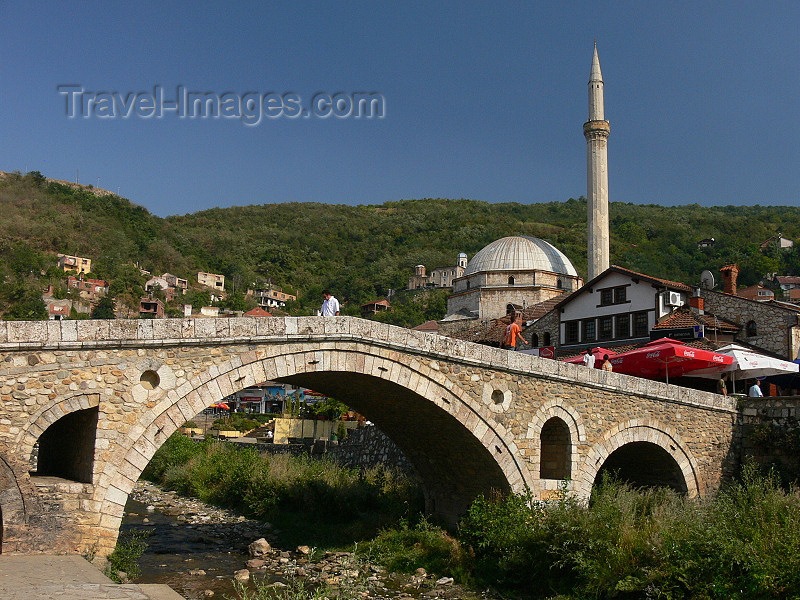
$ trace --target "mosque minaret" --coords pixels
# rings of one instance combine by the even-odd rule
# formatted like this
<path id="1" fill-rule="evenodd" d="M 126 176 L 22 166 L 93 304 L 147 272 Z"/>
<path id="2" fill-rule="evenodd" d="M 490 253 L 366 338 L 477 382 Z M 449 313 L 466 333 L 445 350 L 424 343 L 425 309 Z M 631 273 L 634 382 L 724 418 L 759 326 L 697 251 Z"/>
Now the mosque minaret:
<path id="1" fill-rule="evenodd" d="M 589 120 L 582 126 L 587 143 L 588 231 L 588 280 L 591 280 L 609 267 L 608 172 L 607 153 L 607 142 L 610 131 L 610 124 L 604 117 L 603 80 L 595 41 L 590 77 L 588 98 Z"/>

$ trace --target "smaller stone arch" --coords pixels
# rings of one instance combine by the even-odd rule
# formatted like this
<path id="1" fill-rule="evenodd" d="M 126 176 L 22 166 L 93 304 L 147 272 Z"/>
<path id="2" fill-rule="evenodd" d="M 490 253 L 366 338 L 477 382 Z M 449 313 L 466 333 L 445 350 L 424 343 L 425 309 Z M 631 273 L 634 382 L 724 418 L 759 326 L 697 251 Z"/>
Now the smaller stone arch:
<path id="1" fill-rule="evenodd" d="M 589 496 L 597 476 L 610 456 L 619 449 L 631 444 L 644 443 L 656 446 L 672 459 L 683 477 L 685 484 L 685 493 L 690 497 L 696 497 L 700 492 L 699 467 L 696 460 L 677 433 L 659 423 L 646 420 L 632 420 L 613 427 L 605 435 L 586 455 L 580 474 L 576 478 L 576 491 L 585 497 Z"/>
<path id="2" fill-rule="evenodd" d="M 569 429 L 566 423 L 558 417 L 551 417 L 542 428 L 539 441 L 540 448 L 539 475 L 540 479 L 568 480 L 571 476 L 571 463 L 572 453 Z"/>
<path id="3" fill-rule="evenodd" d="M 21 456 L 30 457 L 35 445 L 41 436 L 49 427 L 68 414 L 87 409 L 99 407 L 101 398 L 101 394 L 93 394 L 78 393 L 69 397 L 56 398 L 31 416 L 30 425 L 19 434 L 18 443 Z"/>
<path id="4" fill-rule="evenodd" d="M 582 418 L 574 408 L 565 404 L 560 400 L 552 399 L 543 403 L 529 424 L 525 437 L 530 441 L 528 458 L 539 478 L 540 493 L 543 488 L 555 489 L 555 485 L 551 483 L 546 483 L 546 479 L 552 482 L 567 479 L 574 476 L 578 468 L 578 447 L 586 443 L 586 433 Z M 548 477 L 557 474 L 546 469 L 542 472 L 543 447 L 541 442 L 543 433 L 547 436 L 558 431 L 552 429 L 548 432 L 544 427 L 554 419 L 564 428 L 554 441 L 559 444 L 558 448 L 567 457 L 557 473 L 563 476 L 566 472 L 566 477 Z"/>

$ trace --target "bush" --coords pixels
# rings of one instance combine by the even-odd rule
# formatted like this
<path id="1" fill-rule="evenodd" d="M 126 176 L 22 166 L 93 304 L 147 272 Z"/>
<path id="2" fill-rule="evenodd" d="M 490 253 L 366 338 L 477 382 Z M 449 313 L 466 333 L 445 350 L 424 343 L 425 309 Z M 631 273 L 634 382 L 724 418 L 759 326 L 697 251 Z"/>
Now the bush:
<path id="1" fill-rule="evenodd" d="M 479 497 L 460 526 L 460 539 L 475 552 L 475 575 L 481 582 L 518 590 L 539 598 L 562 594 L 568 598 L 610 598 L 619 597 L 685 599 L 695 598 L 720 599 L 786 598 L 800 596 L 800 499 L 796 491 L 783 492 L 774 477 L 761 477 L 751 468 L 745 470 L 742 480 L 726 487 L 710 500 L 687 499 L 665 489 L 641 491 L 607 480 L 595 492 L 588 506 L 564 495 L 548 503 L 532 502 L 529 497 L 519 496 L 489 500 Z"/>
<path id="2" fill-rule="evenodd" d="M 130 531 L 120 534 L 115 549 L 107 558 L 108 562 L 104 570 L 104 574 L 117 583 L 125 583 L 119 573 L 124 573 L 128 580 L 136 579 L 141 572 L 138 561 L 148 545 L 144 540 L 150 535 L 150 531 Z"/>
<path id="3" fill-rule="evenodd" d="M 358 548 L 359 552 L 384 565 L 391 571 L 412 572 L 421 566 L 430 572 L 450 576 L 462 583 L 471 581 L 472 559 L 464 550 L 458 540 L 439 527 L 434 526 L 423 518 L 415 527 L 411 527 L 404 521 L 399 528 L 383 530 L 375 539 Z"/>

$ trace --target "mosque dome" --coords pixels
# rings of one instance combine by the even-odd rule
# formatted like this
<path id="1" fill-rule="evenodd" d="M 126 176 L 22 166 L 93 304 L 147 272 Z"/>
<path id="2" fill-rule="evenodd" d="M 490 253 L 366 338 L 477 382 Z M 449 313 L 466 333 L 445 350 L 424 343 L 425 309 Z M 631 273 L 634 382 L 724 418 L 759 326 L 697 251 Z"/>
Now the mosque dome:
<path id="1" fill-rule="evenodd" d="M 567 257 L 551 244 L 541 239 L 525 236 L 510 236 L 492 242 L 476 253 L 468 263 L 463 275 L 465 276 L 480 272 L 491 271 L 528 271 L 535 270 L 551 272 L 578 277 L 574 267 Z"/>

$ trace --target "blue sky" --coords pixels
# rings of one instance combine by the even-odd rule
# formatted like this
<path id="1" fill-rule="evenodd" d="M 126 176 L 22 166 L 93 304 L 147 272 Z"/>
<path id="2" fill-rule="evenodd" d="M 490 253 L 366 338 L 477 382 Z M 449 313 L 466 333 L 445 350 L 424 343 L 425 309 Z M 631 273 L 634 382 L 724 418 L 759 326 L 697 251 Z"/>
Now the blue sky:
<path id="1" fill-rule="evenodd" d="M 49 177 L 82 181 L 115 191 L 161 216 L 193 212 L 211 207 L 294 201 L 359 204 L 428 197 L 468 198 L 493 202 L 561 201 L 586 194 L 585 147 L 581 124 L 587 119 L 587 87 L 593 42 L 596 38 L 605 82 L 606 118 L 612 123 L 609 144 L 610 200 L 635 203 L 725 205 L 798 205 L 800 191 L 800 2 L 732 3 L 358 2 L 164 2 L 28 2 L 0 1 L 0 170 L 38 170 Z M 191 91 L 244 96 L 245 92 L 296 94 L 306 109 L 315 94 L 378 92 L 385 100 L 384 118 L 265 118 L 255 127 L 235 118 L 137 118 L 67 117 L 67 98 L 57 87 L 76 84 L 87 92 L 150 93 L 159 84 L 168 100 L 176 98 L 179 85 Z"/>

